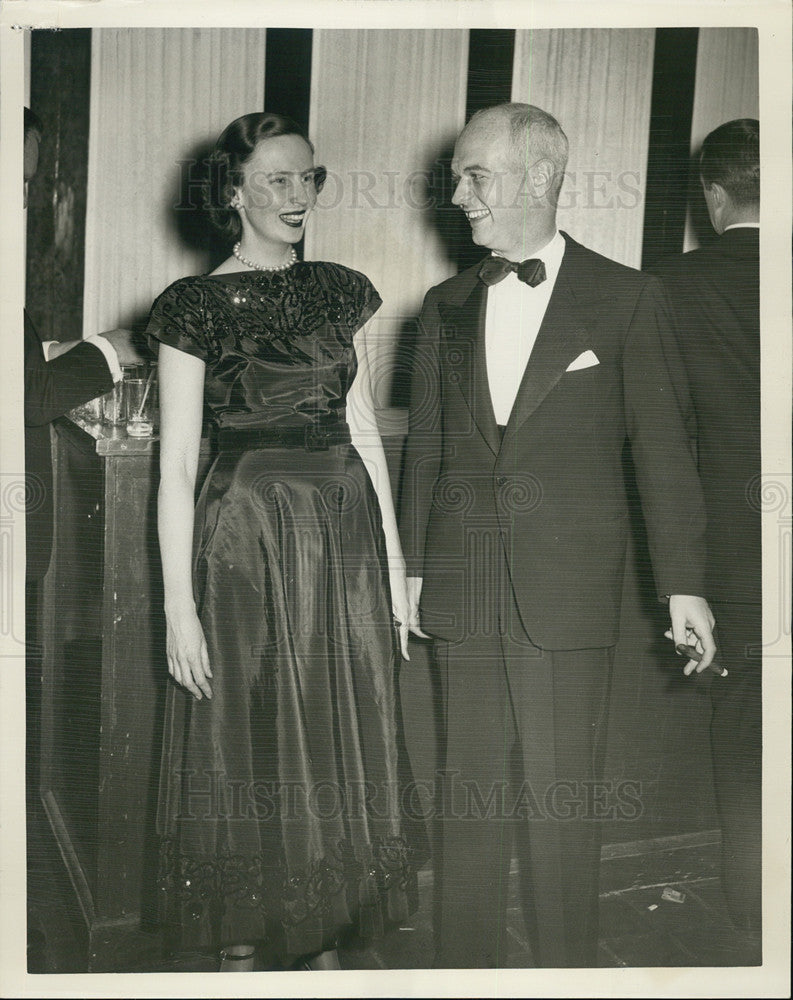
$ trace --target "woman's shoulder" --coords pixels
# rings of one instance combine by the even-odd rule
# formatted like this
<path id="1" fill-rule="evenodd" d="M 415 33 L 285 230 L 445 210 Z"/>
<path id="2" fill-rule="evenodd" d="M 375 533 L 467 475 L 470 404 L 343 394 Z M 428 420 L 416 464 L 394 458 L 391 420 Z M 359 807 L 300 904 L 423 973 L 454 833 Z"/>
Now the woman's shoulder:
<path id="1" fill-rule="evenodd" d="M 311 270 L 317 284 L 325 289 L 325 293 L 330 292 L 349 298 L 351 302 L 356 303 L 379 298 L 376 288 L 366 274 L 349 267 L 332 261 L 309 261 L 305 263 Z"/>
<path id="2" fill-rule="evenodd" d="M 192 312 L 204 311 L 211 308 L 217 300 L 217 293 L 213 294 L 214 289 L 220 289 L 226 282 L 222 281 L 222 276 L 215 277 L 211 274 L 187 275 L 177 279 L 165 288 L 155 299 L 154 308 L 160 311 L 170 311 L 182 309 Z"/>
<path id="3" fill-rule="evenodd" d="M 150 327 L 164 327 L 170 324 L 201 326 L 205 317 L 207 302 L 206 287 L 208 278 L 204 275 L 189 275 L 177 279 L 167 286 L 154 300 L 150 314 Z"/>
<path id="4" fill-rule="evenodd" d="M 367 276 L 361 272 L 335 262 L 321 261 L 307 262 L 315 277 L 315 284 L 324 300 L 334 303 L 336 310 L 346 316 L 346 320 L 351 330 L 356 331 L 361 328 L 381 305 L 382 301 L 378 291 Z"/>
<path id="5" fill-rule="evenodd" d="M 371 281 L 365 274 L 349 267 L 332 261 L 305 261 L 304 264 L 308 266 L 316 273 L 326 276 L 331 279 L 335 279 L 348 284 L 352 283 L 364 285 L 370 285 Z"/>
<path id="6" fill-rule="evenodd" d="M 202 288 L 206 281 L 207 275 L 188 275 L 177 279 L 163 289 L 159 295 L 157 300 L 162 300 L 179 299 L 185 296 L 192 297 Z"/>

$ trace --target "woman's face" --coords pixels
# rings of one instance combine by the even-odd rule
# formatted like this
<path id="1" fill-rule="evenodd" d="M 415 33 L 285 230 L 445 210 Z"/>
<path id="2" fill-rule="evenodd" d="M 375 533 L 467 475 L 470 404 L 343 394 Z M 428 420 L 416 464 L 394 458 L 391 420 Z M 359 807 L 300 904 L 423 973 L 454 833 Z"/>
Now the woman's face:
<path id="1" fill-rule="evenodd" d="M 316 194 L 313 153 L 307 142 L 299 136 L 291 134 L 266 138 L 259 141 L 249 159 L 243 166 L 243 184 L 235 190 L 245 243 L 256 245 L 268 244 L 274 247 L 297 243 L 303 237 L 306 221 L 316 202 Z"/>

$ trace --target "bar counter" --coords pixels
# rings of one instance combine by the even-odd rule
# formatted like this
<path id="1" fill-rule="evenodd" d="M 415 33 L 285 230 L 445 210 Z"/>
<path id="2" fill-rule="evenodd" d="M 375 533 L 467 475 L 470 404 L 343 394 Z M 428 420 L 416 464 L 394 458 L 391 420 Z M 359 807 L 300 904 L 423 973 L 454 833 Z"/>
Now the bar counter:
<path id="1" fill-rule="evenodd" d="M 64 417 L 53 425 L 54 521 L 53 557 L 45 586 L 43 618 L 44 633 L 41 782 L 42 799 L 77 896 L 87 927 L 90 971 L 110 971 L 159 948 L 158 937 L 143 930 L 156 907 L 154 826 L 164 687 L 167 677 L 159 557 L 156 533 L 157 438 L 131 438 L 124 430 Z M 202 462 L 205 470 L 210 458 L 208 441 L 202 441 Z"/>

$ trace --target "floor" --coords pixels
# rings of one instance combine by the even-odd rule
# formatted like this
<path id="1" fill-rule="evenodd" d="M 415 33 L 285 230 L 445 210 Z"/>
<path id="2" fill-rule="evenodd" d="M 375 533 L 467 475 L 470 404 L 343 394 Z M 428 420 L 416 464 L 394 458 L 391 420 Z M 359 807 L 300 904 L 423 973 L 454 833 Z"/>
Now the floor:
<path id="1" fill-rule="evenodd" d="M 729 923 L 716 874 L 719 845 L 716 832 L 604 848 L 601 879 L 601 919 L 600 966 L 607 967 L 682 966 L 740 966 L 761 964 L 760 936 L 736 931 Z M 82 919 L 54 841 L 43 818 L 34 824 L 30 841 L 29 928 L 28 968 L 31 973 L 70 973 L 86 971 L 87 948 Z M 430 913 L 433 877 L 428 867 L 419 873 L 419 908 L 408 925 L 394 929 L 373 948 L 347 948 L 340 955 L 343 969 L 424 969 L 432 967 L 432 943 Z M 122 971 L 215 971 L 216 957 L 204 954 L 177 954 L 130 966 Z M 507 965 L 514 968 L 531 968 L 531 955 L 523 933 L 515 884 L 509 906 L 509 930 L 512 946 Z M 664 890 L 676 890 L 675 900 L 664 898 Z"/>

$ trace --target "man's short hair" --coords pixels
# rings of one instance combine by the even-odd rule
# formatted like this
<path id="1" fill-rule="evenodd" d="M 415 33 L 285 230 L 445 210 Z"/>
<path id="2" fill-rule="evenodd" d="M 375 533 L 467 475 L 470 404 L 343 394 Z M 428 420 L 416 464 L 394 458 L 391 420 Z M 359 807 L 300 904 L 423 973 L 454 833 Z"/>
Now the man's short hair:
<path id="1" fill-rule="evenodd" d="M 41 121 L 35 113 L 29 107 L 24 107 L 24 139 L 26 140 L 32 134 L 40 141 L 43 134 L 43 126 Z"/>
<path id="2" fill-rule="evenodd" d="M 554 190 L 557 194 L 563 181 L 569 153 L 569 144 L 566 136 L 558 122 L 552 115 L 533 105 L 514 102 L 509 102 L 480 110 L 473 115 L 471 121 L 494 112 L 501 114 L 506 118 L 510 129 L 513 151 L 516 163 L 519 169 L 525 169 L 538 159 L 548 159 L 554 164 Z"/>
<path id="3" fill-rule="evenodd" d="M 727 122 L 712 131 L 704 140 L 700 156 L 700 175 L 704 186 L 708 188 L 715 182 L 727 192 L 735 205 L 740 206 L 758 203 L 760 197 L 759 120 L 747 118 Z"/>

